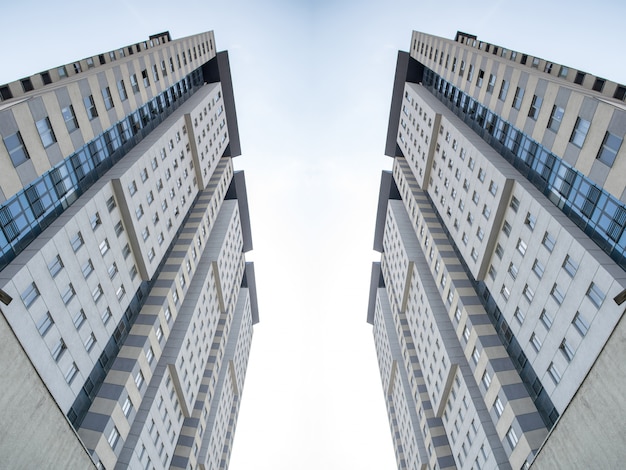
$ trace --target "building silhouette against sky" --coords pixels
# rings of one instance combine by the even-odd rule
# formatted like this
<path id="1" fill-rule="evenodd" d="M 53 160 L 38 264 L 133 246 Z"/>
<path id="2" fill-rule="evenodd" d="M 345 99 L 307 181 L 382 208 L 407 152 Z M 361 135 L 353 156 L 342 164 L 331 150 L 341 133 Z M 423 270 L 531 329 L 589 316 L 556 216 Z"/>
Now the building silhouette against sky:
<path id="1" fill-rule="evenodd" d="M 167 31 L 138 43 L 36 74 L 0 87 L 0 201 L 0 287 L 5 294 L 1 321 L 3 385 L 0 413 L 5 426 L 0 445 L 3 465 L 14 468 L 182 468 L 228 468 L 254 324 L 258 321 L 254 268 L 244 259 L 252 244 L 244 174 L 234 170 L 232 158 L 241 154 L 228 54 L 216 51 L 212 31 L 172 41 Z"/>
<path id="2" fill-rule="evenodd" d="M 393 170 L 382 174 L 374 244 L 382 259 L 373 265 L 367 321 L 372 324 L 398 469 L 491 468 L 528 468 L 541 448 L 535 464 L 569 465 L 608 468 L 620 463 L 625 411 L 620 391 L 624 381 L 623 368 L 613 358 L 624 357 L 621 294 L 626 286 L 626 158 L 623 141 L 626 130 L 625 86 L 574 69 L 478 40 L 476 36 L 458 32 L 454 40 L 413 32 L 410 51 L 398 53 L 385 154 L 393 158 Z"/>

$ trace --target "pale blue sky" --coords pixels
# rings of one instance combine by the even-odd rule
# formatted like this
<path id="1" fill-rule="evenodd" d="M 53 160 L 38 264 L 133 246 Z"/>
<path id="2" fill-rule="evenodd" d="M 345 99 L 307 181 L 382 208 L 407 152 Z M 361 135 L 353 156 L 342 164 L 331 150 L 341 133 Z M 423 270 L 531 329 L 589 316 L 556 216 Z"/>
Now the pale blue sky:
<path id="1" fill-rule="evenodd" d="M 378 470 L 396 468 L 370 327 L 365 321 L 371 262 L 379 257 L 371 250 L 380 170 L 391 168 L 391 161 L 383 153 L 397 49 L 408 50 L 412 29 L 450 38 L 459 30 L 478 35 L 480 39 L 626 83 L 626 70 L 621 60 L 626 5 L 620 1 L 469 1 L 433 2 L 394 0 L 386 2 L 253 0 L 167 2 L 118 0 L 99 2 L 71 0 L 60 3 L 26 0 L 3 5 L 1 84 L 56 66 L 143 40 L 151 34 L 167 30 L 176 38 L 214 29 L 219 50 L 229 49 L 243 154 L 234 165 L 246 172 L 255 250 L 248 257 L 255 261 L 261 322 L 256 327 L 231 462 L 231 470 L 360 469 Z"/>

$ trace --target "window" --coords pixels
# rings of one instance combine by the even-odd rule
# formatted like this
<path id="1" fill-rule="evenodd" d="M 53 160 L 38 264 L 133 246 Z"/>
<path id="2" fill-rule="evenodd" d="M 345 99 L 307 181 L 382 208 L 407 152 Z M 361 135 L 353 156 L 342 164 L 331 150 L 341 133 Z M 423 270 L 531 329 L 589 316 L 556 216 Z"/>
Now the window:
<path id="1" fill-rule="evenodd" d="M 542 243 L 548 250 L 548 251 L 552 252 L 554 248 L 556 241 L 552 235 L 551 236 L 549 232 L 545 232 L 544 237 Z"/>
<path id="2" fill-rule="evenodd" d="M 72 283 L 70 283 L 67 288 L 63 293 L 61 296 L 64 303 L 66 305 L 70 302 L 75 295 L 76 293 L 74 288 L 73 287 Z"/>
<path id="3" fill-rule="evenodd" d="M 509 221 L 504 221 L 503 228 L 502 227 L 503 234 L 504 232 L 507 237 L 510 235 L 512 227 L 511 226 L 508 222 Z"/>
<path id="4" fill-rule="evenodd" d="M 484 371 L 483 375 L 481 380 L 484 386 L 488 389 L 491 383 L 491 379 L 490 375 L 488 371 Z"/>
<path id="5" fill-rule="evenodd" d="M 509 86 L 509 82 L 505 80 L 502 80 L 502 82 L 498 98 L 503 101 L 505 100 L 507 95 Z"/>
<path id="6" fill-rule="evenodd" d="M 529 212 L 528 211 L 525 221 L 525 225 L 526 225 L 532 230 L 530 231 L 534 230 L 536 223 L 536 216 L 533 215 Z"/>
<path id="7" fill-rule="evenodd" d="M 510 263 L 508 271 L 509 275 L 514 279 L 516 279 L 518 274 L 518 268 L 514 263 Z"/>
<path id="8" fill-rule="evenodd" d="M 490 216 L 490 208 L 485 204 L 482 211 L 482 215 L 488 220 Z"/>
<path id="9" fill-rule="evenodd" d="M 75 113 L 72 105 L 69 105 L 61 110 L 62 115 L 64 119 L 68 132 L 71 132 L 79 128 Z"/>
<path id="10" fill-rule="evenodd" d="M 71 384 L 76 376 L 78 372 L 78 368 L 75 362 L 69 368 L 65 375 L 65 379 L 68 384 Z"/>
<path id="11" fill-rule="evenodd" d="M 122 234 L 124 230 L 123 225 L 121 221 L 118 221 L 115 226 L 114 228 L 115 232 L 118 237 Z"/>
<path id="12" fill-rule="evenodd" d="M 127 397 L 122 407 L 122 410 L 124 414 L 124 416 L 128 418 L 131 413 L 133 406 L 131 401 L 129 397 Z M 143 447 L 142 452 L 144 451 L 145 447 Z"/>
<path id="13" fill-rule="evenodd" d="M 578 332 L 584 337 L 586 334 L 589 328 L 589 324 L 585 318 L 579 313 L 581 312 L 576 312 L 576 313 L 573 320 L 572 319 L 572 323 Z"/>
<path id="14" fill-rule="evenodd" d="M 114 105 L 109 87 L 107 86 L 101 90 L 106 110 L 107 109 L 108 110 L 113 109 Z"/>
<path id="15" fill-rule="evenodd" d="M 524 89 L 517 86 L 512 105 L 512 107 L 518 110 L 520 109 L 522 101 L 524 94 Z"/>
<path id="16" fill-rule="evenodd" d="M 125 87 L 124 80 L 119 80 L 117 83 L 118 90 L 120 98 L 121 101 L 125 101 L 128 97 Z"/>
<path id="17" fill-rule="evenodd" d="M 514 315 L 514 316 L 519 323 L 521 324 L 524 322 L 525 316 L 523 311 L 518 307 L 517 306 Z"/>
<path id="18" fill-rule="evenodd" d="M 463 338 L 464 336 L 465 341 L 468 341 L 470 337 L 470 330 L 466 325 L 464 328 L 463 334 Z"/>
<path id="19" fill-rule="evenodd" d="M 61 256 L 57 254 L 55 258 L 49 263 L 48 264 L 48 269 L 50 273 L 53 278 L 62 270 L 64 266 L 62 261 L 60 257 Z"/>
<path id="20" fill-rule="evenodd" d="M 139 87 L 136 74 L 132 74 L 130 77 L 131 81 L 131 87 L 134 93 L 139 93 Z"/>
<path id="21" fill-rule="evenodd" d="M 134 380 L 136 385 L 139 390 L 145 381 L 144 376 L 141 370 L 139 370 L 135 376 L 135 378 Z"/>
<path id="22" fill-rule="evenodd" d="M 472 196 L 472 200 L 476 205 L 479 201 L 479 196 L 477 192 L 475 191 L 474 191 Z"/>
<path id="23" fill-rule="evenodd" d="M 497 273 L 496 270 L 493 265 L 490 265 L 488 273 L 491 278 L 491 279 L 495 279 Z"/>
<path id="24" fill-rule="evenodd" d="M 529 302 L 533 302 L 532 301 L 534 297 L 534 292 L 531 287 L 526 284 L 523 290 L 523 294 Z"/>
<path id="25" fill-rule="evenodd" d="M 93 332 L 89 335 L 89 337 L 84 341 L 84 346 L 87 352 L 90 352 L 93 348 L 97 341 Z"/>
<path id="26" fill-rule="evenodd" d="M 502 258 L 504 251 L 503 247 L 498 243 L 496 246 L 495 251 L 495 253 L 499 259 L 503 259 Z"/>
<path id="27" fill-rule="evenodd" d="M 612 166 L 616 158 L 616 156 L 621 146 L 623 139 L 607 131 L 605 134 L 602 145 L 600 149 L 596 158 L 608 166 Z"/>
<path id="28" fill-rule="evenodd" d="M 111 197 L 107 199 L 106 203 L 109 213 L 113 211 L 113 210 L 116 206 L 115 198 L 112 195 Z"/>
<path id="29" fill-rule="evenodd" d="M 151 364 L 154 358 L 154 352 L 152 347 L 150 345 L 148 349 L 146 352 L 146 359 L 149 365 L 150 364 Z"/>
<path id="30" fill-rule="evenodd" d="M 99 245 L 99 249 L 102 256 L 103 256 L 109 251 L 110 247 L 108 240 L 105 238 Z"/>
<path id="31" fill-rule="evenodd" d="M 532 269 L 540 280 L 543 276 L 545 269 L 544 265 L 537 259 L 535 259 Z"/>
<path id="32" fill-rule="evenodd" d="M 141 71 L 144 87 L 148 88 L 150 85 L 150 83 L 147 70 L 145 69 Z"/>
<path id="33" fill-rule="evenodd" d="M 21 134 L 19 131 L 14 134 L 10 135 L 3 139 L 6 147 L 11 159 L 14 166 L 16 167 L 24 162 L 30 158 L 21 136 Z"/>
<path id="34" fill-rule="evenodd" d="M 494 197 L 496 194 L 498 189 L 498 185 L 493 181 L 491 181 L 489 187 L 489 191 Z M 518 202 L 519 204 L 519 201 Z"/>
<path id="35" fill-rule="evenodd" d="M 78 331 L 83 324 L 86 320 L 86 315 L 83 309 L 80 309 L 78 313 L 74 316 L 73 321 L 74 326 Z"/>
<path id="36" fill-rule="evenodd" d="M 114 426 L 109 435 L 107 440 L 111 447 L 112 448 L 114 449 L 119 439 L 120 435 L 118 429 Z"/>
<path id="37" fill-rule="evenodd" d="M 525 255 L 527 248 L 527 243 L 523 240 L 520 238 L 517 243 L 516 248 L 517 250 L 522 256 Z"/>
<path id="38" fill-rule="evenodd" d="M 97 109 L 92 95 L 88 95 L 88 96 L 83 98 L 83 100 L 88 117 L 91 121 L 92 120 L 99 116 L 98 115 Z"/>
<path id="39" fill-rule="evenodd" d="M 96 212 L 96 213 L 92 215 L 90 219 L 90 223 L 92 230 L 94 230 L 99 226 L 102 224 L 101 219 L 98 212 Z"/>
<path id="40" fill-rule="evenodd" d="M 584 143 L 587 134 L 590 126 L 590 122 L 580 117 L 578 117 L 573 131 L 569 141 L 577 147 L 582 147 Z"/>
<path id="41" fill-rule="evenodd" d="M 128 185 L 128 189 L 131 196 L 135 194 L 137 191 L 137 186 L 135 181 L 134 180 Z"/>
<path id="42" fill-rule="evenodd" d="M 122 284 L 116 291 L 116 296 L 119 302 L 124 297 L 126 292 L 124 287 Z"/>
<path id="43" fill-rule="evenodd" d="M 503 410 L 503 406 L 501 401 L 499 397 L 496 397 L 493 407 L 495 411 L 498 418 L 502 416 Z"/>
<path id="44" fill-rule="evenodd" d="M 552 111 L 547 127 L 552 130 L 556 132 L 559 128 L 564 114 L 564 109 L 554 104 Z"/>
<path id="45" fill-rule="evenodd" d="M 600 308 L 605 298 L 605 294 L 593 281 L 589 287 L 586 294 L 592 302 L 597 308 Z"/>
<path id="46" fill-rule="evenodd" d="M 559 348 L 568 362 L 571 362 L 574 356 L 574 351 L 568 341 L 564 338 L 561 343 L 559 347 Z"/>
<path id="47" fill-rule="evenodd" d="M 155 331 L 155 335 L 157 339 L 158 342 L 160 342 L 163 336 L 163 331 L 161 326 L 159 323 L 159 325 Z"/>
<path id="48" fill-rule="evenodd" d="M 106 325 L 111 318 L 112 318 L 112 314 L 110 308 L 107 306 L 101 315 L 102 322 Z"/>
<path id="49" fill-rule="evenodd" d="M 102 297 L 103 293 L 103 291 L 101 285 L 98 285 L 92 292 L 92 297 L 94 301 L 94 302 L 98 302 L 98 300 Z"/>
<path id="50" fill-rule="evenodd" d="M 559 383 L 561 379 L 561 375 L 559 371 L 553 362 L 552 362 L 548 368 L 548 372 L 555 384 Z"/>
<path id="51" fill-rule="evenodd" d="M 510 427 L 506 434 L 507 440 L 513 450 L 515 448 L 518 442 L 518 438 L 515 431 L 512 427 Z"/>
<path id="52" fill-rule="evenodd" d="M 539 349 L 540 351 L 542 345 L 542 341 L 538 338 L 536 334 L 533 332 L 530 339 L 530 342 L 535 350 L 535 351 L 539 352 Z"/>
<path id="53" fill-rule="evenodd" d="M 29 308 L 35 300 L 39 297 L 40 293 L 35 283 L 31 281 L 31 284 L 21 293 L 21 298 L 26 308 Z"/>
<path id="54" fill-rule="evenodd" d="M 568 255 L 567 254 L 564 261 L 562 266 L 565 271 L 572 277 L 576 274 L 578 267 L 578 263 L 571 259 L 572 258 Z"/>
<path id="55" fill-rule="evenodd" d="M 487 91 L 488 93 L 492 93 L 495 87 L 496 80 L 496 76 L 494 74 L 490 74 L 487 87 Z"/>
<path id="56" fill-rule="evenodd" d="M 560 305 L 561 305 L 564 300 L 564 295 L 562 291 L 559 287 L 558 284 L 555 283 L 552 288 L 551 293 L 552 296 L 556 302 Z"/>
<path id="57" fill-rule="evenodd" d="M 159 80 L 158 68 L 157 65 L 153 64 L 152 66 L 153 76 L 155 82 L 158 82 Z"/>
<path id="58" fill-rule="evenodd" d="M 509 288 L 505 285 L 503 284 L 500 292 L 507 302 L 510 296 L 510 292 Z"/>
<path id="59" fill-rule="evenodd" d="M 553 321 L 553 320 L 549 313 L 544 309 L 543 310 L 540 316 L 540 319 L 543 325 L 548 329 L 550 329 L 552 325 Z"/>
<path id="60" fill-rule="evenodd" d="M 481 87 L 483 83 L 484 77 L 484 70 L 480 69 L 479 68 L 479 72 L 478 72 L 476 85 L 477 87 Z"/>
<path id="61" fill-rule="evenodd" d="M 528 116 L 534 120 L 536 120 L 538 117 L 541 107 L 543 99 L 543 98 L 536 95 L 534 95 L 531 104 L 529 111 Z"/>
<path id="62" fill-rule="evenodd" d="M 50 312 L 46 312 L 46 314 L 41 318 L 37 324 L 37 328 L 39 333 L 42 337 L 46 334 L 54 323 L 54 322 L 51 316 Z"/>
<path id="63" fill-rule="evenodd" d="M 478 364 L 481 354 L 479 350 L 475 347 L 474 348 L 472 354 L 472 358 L 475 364 Z"/>
<path id="64" fill-rule="evenodd" d="M 136 214 L 137 220 L 139 220 L 143 217 L 144 213 L 143 207 L 140 203 L 136 210 Z"/>
<path id="65" fill-rule="evenodd" d="M 108 269 L 108 274 L 111 280 L 112 279 L 116 276 L 117 272 L 118 274 L 118 269 L 116 263 L 114 262 Z"/>

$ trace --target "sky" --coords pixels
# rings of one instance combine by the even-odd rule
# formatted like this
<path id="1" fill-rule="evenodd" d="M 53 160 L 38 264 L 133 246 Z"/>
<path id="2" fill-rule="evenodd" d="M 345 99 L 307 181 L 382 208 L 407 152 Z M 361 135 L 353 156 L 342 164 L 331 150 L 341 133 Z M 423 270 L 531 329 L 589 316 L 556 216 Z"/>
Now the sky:
<path id="1" fill-rule="evenodd" d="M 151 34 L 169 30 L 174 39 L 214 29 L 218 50 L 229 50 L 243 156 L 235 158 L 235 169 L 245 170 L 254 246 L 246 258 L 255 263 L 260 320 L 255 329 L 230 466 L 231 470 L 396 469 L 371 327 L 366 320 L 371 263 L 381 257 L 372 250 L 380 171 L 391 169 L 392 159 L 383 155 L 397 50 L 409 50 L 412 29 L 452 39 L 458 30 L 477 35 L 481 40 L 540 57 L 626 84 L 626 68 L 623 64 L 623 20 L 626 16 L 626 1 L 461 1 L 437 2 L 390 0 L 384 2 L 348 0 L 325 1 L 247 0 L 174 2 L 122 0 L 102 2 L 67 0 L 61 3 L 27 0 L 4 4 L 0 50 L 0 84 L 12 81 L 53 67 L 144 40 Z"/>

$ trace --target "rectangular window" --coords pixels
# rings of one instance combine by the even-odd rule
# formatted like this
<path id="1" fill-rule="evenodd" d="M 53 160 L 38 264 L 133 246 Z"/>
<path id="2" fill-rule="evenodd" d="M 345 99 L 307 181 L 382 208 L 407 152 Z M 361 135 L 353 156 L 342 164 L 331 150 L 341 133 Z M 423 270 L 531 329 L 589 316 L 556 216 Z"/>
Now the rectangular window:
<path id="1" fill-rule="evenodd" d="M 60 255 L 56 255 L 56 257 L 49 263 L 48 264 L 48 268 L 50 273 L 53 278 L 62 270 L 64 266 L 62 261 L 60 257 Z"/>
<path id="2" fill-rule="evenodd" d="M 568 362 L 571 362 L 574 356 L 574 351 L 572 347 L 565 338 L 564 338 L 561 343 L 559 347 L 559 348 Z"/>
<path id="3" fill-rule="evenodd" d="M 533 302 L 532 301 L 534 297 L 534 292 L 530 286 L 526 285 L 525 286 L 523 290 L 523 294 L 529 302 Z"/>
<path id="4" fill-rule="evenodd" d="M 513 450 L 516 446 L 518 442 L 518 438 L 516 433 L 514 429 L 511 427 L 506 434 L 507 440 Z"/>
<path id="5" fill-rule="evenodd" d="M 508 237 L 510 235 L 512 228 L 508 221 L 504 221 L 503 227 L 502 230 L 504 234 Z"/>
<path id="6" fill-rule="evenodd" d="M 538 117 L 541 107 L 543 99 L 543 98 L 536 95 L 534 95 L 531 104 L 529 111 L 528 116 L 534 120 L 536 120 Z"/>
<path id="7" fill-rule="evenodd" d="M 41 318 L 37 324 L 37 328 L 39 333 L 42 337 L 46 334 L 54 323 L 54 322 L 51 316 L 50 312 L 46 312 L 46 314 Z"/>
<path id="8" fill-rule="evenodd" d="M 551 293 L 552 296 L 556 302 L 560 305 L 563 303 L 564 299 L 564 295 L 562 291 L 556 283 L 555 283 L 552 288 Z"/>
<path id="9" fill-rule="evenodd" d="M 517 266 L 514 263 L 510 263 L 509 267 L 508 272 L 513 279 L 516 279 L 518 274 L 518 270 Z"/>
<path id="10" fill-rule="evenodd" d="M 119 80 L 117 83 L 118 90 L 120 98 L 121 101 L 125 101 L 128 97 L 127 91 L 126 91 L 125 87 L 124 80 Z"/>
<path id="11" fill-rule="evenodd" d="M 572 323 L 577 330 L 581 335 L 581 336 L 585 336 L 589 328 L 589 324 L 585 318 L 578 312 L 576 312 L 576 313 L 573 320 L 572 319 Z"/>
<path id="12" fill-rule="evenodd" d="M 502 258 L 504 251 L 503 247 L 498 243 L 496 246 L 495 253 L 499 259 L 503 259 Z"/>
<path id="13" fill-rule="evenodd" d="M 529 212 L 528 211 L 525 221 L 525 225 L 526 225 L 532 230 L 530 231 L 534 230 L 536 223 L 536 216 L 533 215 Z"/>
<path id="14" fill-rule="evenodd" d="M 135 376 L 135 378 L 134 380 L 136 385 L 138 389 L 141 389 L 141 387 L 145 381 L 144 376 L 141 370 L 139 370 Z"/>
<path id="15" fill-rule="evenodd" d="M 86 320 L 86 315 L 83 309 L 80 309 L 78 313 L 74 316 L 73 321 L 74 327 L 78 330 L 83 325 Z"/>
<path id="16" fill-rule="evenodd" d="M 545 269 L 544 265 L 537 259 L 535 259 L 532 269 L 540 280 L 543 276 Z"/>
<path id="17" fill-rule="evenodd" d="M 547 127 L 553 131 L 557 132 L 560 126 L 564 113 L 564 109 L 554 104 L 552 111 Z"/>
<path id="18" fill-rule="evenodd" d="M 3 139 L 6 147 L 11 159 L 14 166 L 16 167 L 23 163 L 30 158 L 21 136 L 21 134 L 19 131 L 14 134 L 8 136 Z"/>
<path id="19" fill-rule="evenodd" d="M 138 91 L 140 91 L 138 82 L 136 74 L 132 74 L 130 77 L 131 81 L 131 85 L 132 89 L 135 94 L 140 92 Z"/>
<path id="20" fill-rule="evenodd" d="M 106 325 L 108 322 L 112 317 L 112 313 L 109 307 L 107 306 L 101 315 L 102 322 Z"/>
<path id="21" fill-rule="evenodd" d="M 517 250 L 522 256 L 525 255 L 527 248 L 527 243 L 523 240 L 520 238 L 517 243 L 516 248 Z"/>
<path id="22" fill-rule="evenodd" d="M 488 389 L 491 383 L 491 379 L 490 375 L 488 371 L 484 371 L 483 375 L 481 380 L 484 386 Z"/>
<path id="23" fill-rule="evenodd" d="M 484 77 L 484 70 L 480 69 L 479 68 L 479 72 L 478 72 L 476 85 L 477 87 L 481 87 L 483 83 Z"/>
<path id="24" fill-rule="evenodd" d="M 68 384 L 71 384 L 76 376 L 78 372 L 78 368 L 75 362 L 69 368 L 67 372 L 66 371 L 65 379 Z"/>
<path id="25" fill-rule="evenodd" d="M 150 85 L 150 83 L 147 70 L 145 69 L 141 71 L 144 87 L 148 88 Z"/>
<path id="26" fill-rule="evenodd" d="M 62 299 L 64 304 L 67 305 L 72 299 L 74 297 L 76 293 L 74 288 L 73 287 L 72 283 L 70 283 L 67 288 L 61 296 Z"/>
<path id="27" fill-rule="evenodd" d="M 548 372 L 555 384 L 559 383 L 561 379 L 561 375 L 559 371 L 553 362 L 552 362 L 548 368 Z"/>
<path id="28" fill-rule="evenodd" d="M 520 109 L 524 94 L 524 89 L 517 86 L 512 105 L 512 107 L 518 110 Z"/>
<path id="29" fill-rule="evenodd" d="M 505 285 L 502 285 L 501 291 L 500 292 L 507 302 L 510 296 L 510 292 L 509 288 Z"/>
<path id="30" fill-rule="evenodd" d="M 102 297 L 103 293 L 103 291 L 101 285 L 98 285 L 92 292 L 92 297 L 94 301 L 94 302 L 98 302 L 98 300 Z"/>
<path id="31" fill-rule="evenodd" d="M 126 418 L 127 417 L 128 418 L 131 413 L 132 409 L 133 408 L 132 403 L 129 397 L 127 397 L 122 407 L 122 410 Z M 146 452 L 145 451 L 145 446 L 143 446 L 142 449 L 142 453 Z"/>
<path id="32" fill-rule="evenodd" d="M 519 323 L 521 324 L 524 322 L 525 316 L 523 312 L 518 308 L 517 306 L 514 315 L 514 316 Z"/>
<path id="33" fill-rule="evenodd" d="M 555 246 L 556 241 L 552 235 L 551 236 L 549 232 L 545 232 L 544 237 L 542 243 L 548 250 L 548 251 L 552 252 Z"/>
<path id="34" fill-rule="evenodd" d="M 99 249 L 102 256 L 103 256 L 109 251 L 110 247 L 108 240 L 105 238 L 99 245 Z"/>
<path id="35" fill-rule="evenodd" d="M 114 449 L 119 439 L 120 435 L 120 434 L 116 427 L 114 426 L 109 435 L 107 440 L 111 447 L 112 448 Z"/>
<path id="36" fill-rule="evenodd" d="M 616 158 L 616 156 L 621 146 L 623 139 L 607 131 L 605 134 L 602 145 L 600 149 L 596 158 L 602 162 L 610 167 L 612 166 Z"/>
<path id="37" fill-rule="evenodd" d="M 583 145 L 590 126 L 590 122 L 580 117 L 578 117 L 573 131 L 570 138 L 571 143 L 578 147 L 582 147 Z"/>
<path id="38" fill-rule="evenodd" d="M 605 298 L 606 294 L 593 282 L 592 282 L 589 287 L 586 294 L 592 302 L 597 308 L 600 308 Z"/>
<path id="39" fill-rule="evenodd" d="M 498 98 L 503 101 L 505 100 L 507 95 L 509 86 L 509 82 L 505 80 L 502 80 L 502 82 Z"/>
<path id="40" fill-rule="evenodd" d="M 494 403 L 493 407 L 498 417 L 501 417 L 503 412 L 503 406 L 501 401 L 499 397 L 497 397 L 494 402 Z"/>
<path id="41" fill-rule="evenodd" d="M 83 98 L 83 100 L 88 117 L 91 121 L 92 120 L 99 116 L 98 115 L 97 109 L 92 95 L 88 95 L 88 96 Z"/>
<path id="42" fill-rule="evenodd" d="M 576 274 L 578 267 L 578 263 L 571 259 L 572 258 L 568 255 L 567 255 L 564 261 L 562 266 L 565 271 L 572 277 Z"/>
<path id="43" fill-rule="evenodd" d="M 71 132 L 79 128 L 78 122 L 72 105 L 69 105 L 61 110 L 62 115 L 64 119 L 68 132 L 72 133 Z"/>
<path id="44" fill-rule="evenodd" d="M 31 281 L 31 284 L 21 293 L 21 298 L 26 308 L 29 308 L 38 297 L 39 297 L 40 293 L 35 283 Z"/>
<path id="45" fill-rule="evenodd" d="M 157 65 L 153 63 L 152 68 L 154 81 L 157 82 L 159 81 L 159 77 Z"/>
<path id="46" fill-rule="evenodd" d="M 487 87 L 487 91 L 488 93 L 492 93 L 495 87 L 496 80 L 496 76 L 494 74 L 490 74 Z"/>
<path id="47" fill-rule="evenodd" d="M 87 352 L 90 352 L 93 348 L 96 343 L 96 339 L 94 334 L 92 333 L 91 333 L 84 343 L 84 346 Z"/>
<path id="48" fill-rule="evenodd" d="M 101 90 L 106 109 L 109 110 L 113 108 L 114 107 L 114 103 L 111 95 L 110 88 L 107 86 Z"/>
<path id="49" fill-rule="evenodd" d="M 550 329 L 553 323 L 553 320 L 549 313 L 544 309 L 543 310 L 540 316 L 540 319 L 543 325 L 548 329 Z"/>

